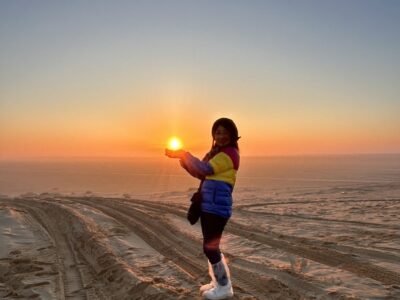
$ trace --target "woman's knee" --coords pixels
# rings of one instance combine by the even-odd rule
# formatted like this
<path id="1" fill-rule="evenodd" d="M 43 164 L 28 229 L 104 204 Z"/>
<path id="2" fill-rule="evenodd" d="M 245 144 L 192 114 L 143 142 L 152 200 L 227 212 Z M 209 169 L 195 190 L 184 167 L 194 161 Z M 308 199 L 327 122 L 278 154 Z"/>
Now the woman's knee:
<path id="1" fill-rule="evenodd" d="M 203 247 L 203 251 L 204 253 L 207 257 L 211 264 L 213 264 L 217 263 L 221 260 L 221 256 L 219 247 L 214 245 L 210 245 L 204 244 Z"/>

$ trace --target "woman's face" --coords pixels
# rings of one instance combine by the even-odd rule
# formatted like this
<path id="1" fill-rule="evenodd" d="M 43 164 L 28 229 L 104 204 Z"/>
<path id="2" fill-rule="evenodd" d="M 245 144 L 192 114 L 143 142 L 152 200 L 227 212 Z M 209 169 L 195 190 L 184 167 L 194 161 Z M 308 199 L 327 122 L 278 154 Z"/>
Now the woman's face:
<path id="1" fill-rule="evenodd" d="M 214 137 L 217 146 L 221 147 L 226 145 L 230 143 L 230 136 L 228 130 L 226 130 L 222 125 L 218 126 L 215 132 Z"/>

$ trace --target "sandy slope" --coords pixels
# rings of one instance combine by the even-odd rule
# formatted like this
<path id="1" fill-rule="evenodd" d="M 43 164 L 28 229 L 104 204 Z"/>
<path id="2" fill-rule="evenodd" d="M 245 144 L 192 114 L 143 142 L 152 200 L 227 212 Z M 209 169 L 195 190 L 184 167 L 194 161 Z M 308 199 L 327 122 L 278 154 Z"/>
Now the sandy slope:
<path id="1" fill-rule="evenodd" d="M 0 235 L 0 299 L 26 298 L 63 299 L 199 299 L 198 286 L 208 281 L 205 257 L 202 253 L 200 230 L 197 225 L 192 227 L 185 220 L 186 205 L 172 202 L 93 197 L 73 197 L 54 194 L 33 194 L 14 198 L 4 198 L 0 200 L 0 223 L 2 231 Z M 372 203 L 363 203 L 347 207 L 344 203 L 274 203 L 274 208 L 264 203 L 252 203 L 236 207 L 234 216 L 227 227 L 222 246 L 231 266 L 236 299 L 400 299 L 400 274 L 399 223 L 389 216 L 382 223 L 377 215 L 373 220 L 356 219 L 357 214 L 350 214 L 352 218 L 338 218 L 328 211 L 359 208 L 376 214 L 376 207 L 366 207 Z M 386 205 L 391 212 L 399 210 L 399 199 L 378 201 L 374 204 Z M 333 206 L 325 213 L 321 210 L 327 205 Z M 292 212 L 293 204 L 298 209 Z"/>

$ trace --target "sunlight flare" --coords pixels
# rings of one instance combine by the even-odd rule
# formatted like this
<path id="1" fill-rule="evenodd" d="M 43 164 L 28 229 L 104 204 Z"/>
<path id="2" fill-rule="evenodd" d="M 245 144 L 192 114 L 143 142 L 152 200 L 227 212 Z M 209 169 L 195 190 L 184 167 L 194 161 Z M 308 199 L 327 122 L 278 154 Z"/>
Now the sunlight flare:
<path id="1" fill-rule="evenodd" d="M 171 150 L 178 150 L 182 148 L 182 143 L 179 138 L 175 137 L 171 137 L 169 140 L 167 148 Z"/>

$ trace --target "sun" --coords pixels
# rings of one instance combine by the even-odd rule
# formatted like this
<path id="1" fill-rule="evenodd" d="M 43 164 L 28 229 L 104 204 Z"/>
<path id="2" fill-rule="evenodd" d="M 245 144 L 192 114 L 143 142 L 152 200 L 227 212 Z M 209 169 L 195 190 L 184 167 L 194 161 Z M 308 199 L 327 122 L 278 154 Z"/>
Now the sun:
<path id="1" fill-rule="evenodd" d="M 178 150 L 182 148 L 182 143 L 179 138 L 175 137 L 172 137 L 169 139 L 168 146 L 167 148 L 171 150 Z"/>

